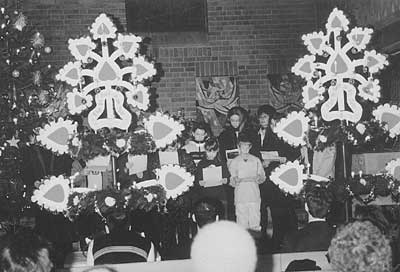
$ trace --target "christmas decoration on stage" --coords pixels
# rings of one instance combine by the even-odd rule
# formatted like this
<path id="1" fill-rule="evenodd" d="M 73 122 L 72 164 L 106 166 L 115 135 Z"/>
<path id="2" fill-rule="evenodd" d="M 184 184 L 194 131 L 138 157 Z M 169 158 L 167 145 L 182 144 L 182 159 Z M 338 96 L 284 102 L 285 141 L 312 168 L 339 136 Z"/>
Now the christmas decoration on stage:
<path id="1" fill-rule="evenodd" d="M 278 167 L 274 169 L 270 176 L 270 180 L 274 183 L 283 191 L 290 194 L 294 195 L 298 195 L 302 190 L 304 186 L 304 181 L 311 180 L 317 182 L 321 182 L 326 183 L 330 181 L 329 179 L 315 175 L 309 173 L 311 172 L 308 165 L 306 169 L 306 173 L 303 173 L 304 167 L 297 159 L 295 161 L 282 164 Z"/>
<path id="2" fill-rule="evenodd" d="M 274 128 L 274 132 L 280 137 L 281 137 L 290 144 L 296 146 L 301 145 L 305 145 L 306 132 L 308 131 L 308 124 L 310 120 L 309 117 L 306 117 L 304 112 L 291 112 L 286 118 L 282 118 L 276 125 Z"/>
<path id="3" fill-rule="evenodd" d="M 77 158 L 86 161 L 99 155 L 120 154 L 126 151 L 133 155 L 142 155 L 154 150 L 156 146 L 160 147 L 175 140 L 184 128 L 177 122 L 159 113 L 153 115 L 145 112 L 149 105 L 149 98 L 148 87 L 152 78 L 156 73 L 153 63 L 139 54 L 138 50 L 142 39 L 135 35 L 118 33 L 112 21 L 104 14 L 100 14 L 90 28 L 92 37 L 87 37 L 69 40 L 69 50 L 76 60 L 65 65 L 59 72 L 57 78 L 73 86 L 73 90 L 66 95 L 69 114 L 78 114 L 82 117 L 85 128 L 70 141 L 69 146 L 71 153 Z M 142 122 L 147 131 L 138 126 Z"/>
<path id="4" fill-rule="evenodd" d="M 145 171 L 157 171 L 147 167 L 147 154 L 174 142 L 184 129 L 183 125 L 166 115 L 146 112 L 149 105 L 149 87 L 152 78 L 156 73 L 153 63 L 139 53 L 141 38 L 131 34 L 118 33 L 112 21 L 104 14 L 100 14 L 90 28 L 91 36 L 69 40 L 69 50 L 76 60 L 66 64 L 58 73 L 57 78 L 73 87 L 64 97 L 67 103 L 68 112 L 82 119 L 77 129 L 70 120 L 60 119 L 45 126 L 39 133 L 39 139 L 46 147 L 58 152 L 68 152 L 75 158 L 86 162 L 86 169 L 93 168 L 90 163 L 102 158 L 111 158 L 112 189 L 104 187 L 103 175 L 98 175 L 94 187 L 95 191 L 83 192 L 68 192 L 67 208 L 62 211 L 72 218 L 84 210 L 98 211 L 111 203 L 118 203 L 121 195 L 127 194 L 123 202 L 127 209 L 142 208 L 149 209 L 157 205 L 164 205 L 167 198 L 172 198 L 188 189 L 193 183 L 193 176 L 182 168 L 162 170 L 155 183 L 151 180 L 132 185 L 127 192 L 116 179 L 115 159 L 120 155 L 128 153 L 128 161 L 123 166 L 132 174 L 140 175 Z M 46 192 L 37 192 L 38 197 L 45 196 Z M 40 202 L 37 198 L 32 198 L 39 203 L 51 203 L 44 201 Z M 94 175 L 89 170 L 86 175 Z M 44 185 L 41 191 L 48 189 Z M 56 204 L 51 209 L 57 210 Z M 135 159 L 141 159 L 140 163 Z"/>
<path id="5" fill-rule="evenodd" d="M 305 110 L 311 118 L 310 124 L 313 130 L 309 134 L 316 133 L 315 139 L 320 135 L 327 137 L 325 143 L 318 142 L 316 149 L 320 150 L 336 142 L 353 142 L 357 139 L 357 145 L 369 140 L 368 136 L 357 133 L 356 126 L 360 124 L 368 126 L 369 121 L 363 121 L 362 117 L 371 120 L 364 111 L 369 109 L 371 103 L 377 103 L 380 97 L 380 90 L 379 81 L 373 76 L 388 64 L 385 56 L 373 50 L 366 50 L 366 46 L 370 41 L 373 32 L 372 29 L 359 27 L 349 28 L 349 21 L 340 9 L 335 8 L 329 16 L 326 25 L 326 33 L 321 31 L 303 35 L 302 39 L 310 54 L 304 55 L 292 68 L 292 72 L 303 78 L 307 81 L 302 93 Z M 310 141 L 313 146 L 315 142 Z"/>
<path id="6" fill-rule="evenodd" d="M 103 214 L 111 209 L 126 209 L 130 210 L 139 209 L 150 210 L 155 207 L 163 205 L 166 201 L 165 192 L 160 185 L 137 188 L 133 186 L 130 188 L 123 190 L 109 188 L 104 190 L 95 190 L 87 188 L 74 188 L 72 187 L 74 177 L 67 178 L 63 176 L 53 176 L 41 180 L 41 184 L 37 190 L 35 190 L 31 199 L 43 208 L 56 213 L 62 213 L 73 221 L 79 214 L 99 212 Z"/>

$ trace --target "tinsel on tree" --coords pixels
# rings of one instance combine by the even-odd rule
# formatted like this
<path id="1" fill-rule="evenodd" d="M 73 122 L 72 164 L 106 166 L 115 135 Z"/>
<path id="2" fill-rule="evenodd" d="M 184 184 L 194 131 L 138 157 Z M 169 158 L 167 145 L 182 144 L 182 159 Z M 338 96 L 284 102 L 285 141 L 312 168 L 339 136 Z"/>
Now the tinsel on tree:
<path id="1" fill-rule="evenodd" d="M 16 10 L 9 10 L 5 7 L 0 7 L 0 128 L 0 178 L 13 179 L 18 176 L 20 156 L 19 151 L 19 147 L 31 141 L 30 136 L 36 128 L 41 126 L 47 119 L 47 113 L 46 108 L 52 100 L 54 96 L 54 74 L 51 66 L 41 62 L 41 56 L 44 54 L 50 54 L 52 50 L 50 46 L 45 46 L 45 39 L 43 35 L 35 30 L 29 23 L 27 17 L 22 13 Z"/>

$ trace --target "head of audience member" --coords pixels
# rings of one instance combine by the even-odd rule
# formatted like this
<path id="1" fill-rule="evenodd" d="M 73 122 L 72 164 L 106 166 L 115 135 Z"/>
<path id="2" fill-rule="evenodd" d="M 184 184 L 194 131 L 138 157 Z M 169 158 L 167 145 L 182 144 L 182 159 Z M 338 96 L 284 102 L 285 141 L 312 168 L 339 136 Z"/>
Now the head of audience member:
<path id="1" fill-rule="evenodd" d="M 328 253 L 333 270 L 339 272 L 357 271 L 358 272 L 387 272 L 391 271 L 392 265 L 392 253 L 389 241 L 375 225 L 368 221 L 358 221 L 348 224 L 338 231 L 332 240 L 329 248 Z"/>
<path id="2" fill-rule="evenodd" d="M 332 197 L 330 192 L 329 192 L 327 188 L 318 186 L 314 186 L 307 192 L 306 193 L 305 197 L 306 203 L 306 209 L 310 216 L 314 218 L 321 219 L 325 219 L 327 216 L 330 210 L 332 201 Z"/>
<path id="3" fill-rule="evenodd" d="M 214 222 L 219 220 L 219 217 L 222 211 L 222 204 L 219 200 L 211 198 L 203 198 L 196 202 L 193 209 L 193 219 L 197 224 L 200 228 L 201 228 L 207 224 Z"/>
<path id="4" fill-rule="evenodd" d="M 213 160 L 217 157 L 219 150 L 219 144 L 217 139 L 213 137 L 208 139 L 207 139 L 204 146 L 207 160 Z"/>
<path id="5" fill-rule="evenodd" d="M 130 220 L 127 212 L 122 209 L 116 209 L 111 212 L 105 215 L 107 216 L 105 216 L 107 223 L 108 228 L 109 226 L 110 231 L 122 230 L 123 229 L 128 229 L 128 228 L 130 224 Z"/>
<path id="6" fill-rule="evenodd" d="M 207 225 L 200 229 L 198 233 L 195 237 L 191 247 L 191 258 L 193 265 L 194 272 L 213 272 L 218 271 L 241 272 L 254 272 L 256 268 L 257 258 L 257 250 L 254 240 L 248 231 L 241 226 L 233 222 L 221 220 Z"/>
<path id="7" fill-rule="evenodd" d="M 195 123 L 192 130 L 192 137 L 195 142 L 201 143 L 205 141 L 208 136 L 208 134 L 207 125 L 204 123 Z"/>
<path id="8" fill-rule="evenodd" d="M 271 125 L 271 121 L 272 121 L 276 114 L 276 109 L 269 105 L 263 105 L 258 108 L 257 113 L 258 118 L 260 126 L 263 129 L 267 128 Z"/>
<path id="9" fill-rule="evenodd" d="M 53 268 L 53 264 L 50 258 L 50 251 L 51 247 L 50 243 L 41 237 L 32 230 L 28 228 L 24 229 L 21 229 L 14 234 L 10 234 L 6 239 L 1 242 L 4 242 L 1 250 L 0 261 L 1 270 L 5 272 L 50 272 Z"/>
<path id="10" fill-rule="evenodd" d="M 232 128 L 236 131 L 242 131 L 248 120 L 248 112 L 243 108 L 239 106 L 237 106 L 230 109 L 227 114 L 227 127 L 231 127 Z"/>
<path id="11" fill-rule="evenodd" d="M 238 137 L 238 146 L 240 154 L 248 154 L 252 146 L 251 140 L 249 136 L 246 132 L 241 132 Z"/>

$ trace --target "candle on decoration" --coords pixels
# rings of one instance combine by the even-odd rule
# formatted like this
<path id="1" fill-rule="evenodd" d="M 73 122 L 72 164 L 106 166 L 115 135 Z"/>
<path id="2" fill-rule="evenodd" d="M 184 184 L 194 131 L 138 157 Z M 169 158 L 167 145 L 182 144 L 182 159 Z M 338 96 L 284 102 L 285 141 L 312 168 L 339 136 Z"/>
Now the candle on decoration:
<path id="1" fill-rule="evenodd" d="M 353 170 L 351 173 L 351 177 L 354 178 L 355 174 Z"/>
<path id="2" fill-rule="evenodd" d="M 117 182 L 117 189 L 120 190 L 120 182 Z"/>
<path id="3" fill-rule="evenodd" d="M 310 163 L 308 163 L 306 169 L 307 167 L 306 172 L 307 170 L 307 175 L 310 175 L 310 165 L 311 167 Z"/>
<path id="4" fill-rule="evenodd" d="M 318 126 L 318 118 L 316 115 L 314 118 L 314 122 L 316 129 Z"/>
<path id="5" fill-rule="evenodd" d="M 360 170 L 359 173 L 360 179 L 362 176 L 362 170 Z"/>

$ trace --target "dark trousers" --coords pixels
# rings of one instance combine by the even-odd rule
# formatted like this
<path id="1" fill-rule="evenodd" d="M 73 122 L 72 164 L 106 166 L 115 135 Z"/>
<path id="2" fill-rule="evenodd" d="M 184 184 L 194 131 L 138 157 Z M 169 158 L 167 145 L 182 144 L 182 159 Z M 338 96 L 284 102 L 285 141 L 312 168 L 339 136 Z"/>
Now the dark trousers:
<path id="1" fill-rule="evenodd" d="M 274 251 L 278 251 L 281 247 L 285 234 L 293 230 L 297 230 L 297 217 L 294 209 L 294 205 L 293 201 L 289 196 L 285 196 L 283 192 L 274 184 L 270 181 L 266 181 L 266 182 L 260 185 L 261 199 L 262 199 L 261 206 L 261 222 L 262 232 L 265 236 L 268 222 L 268 212 L 267 207 L 270 207 L 272 221 L 273 233 L 272 237 L 273 249 Z"/>

